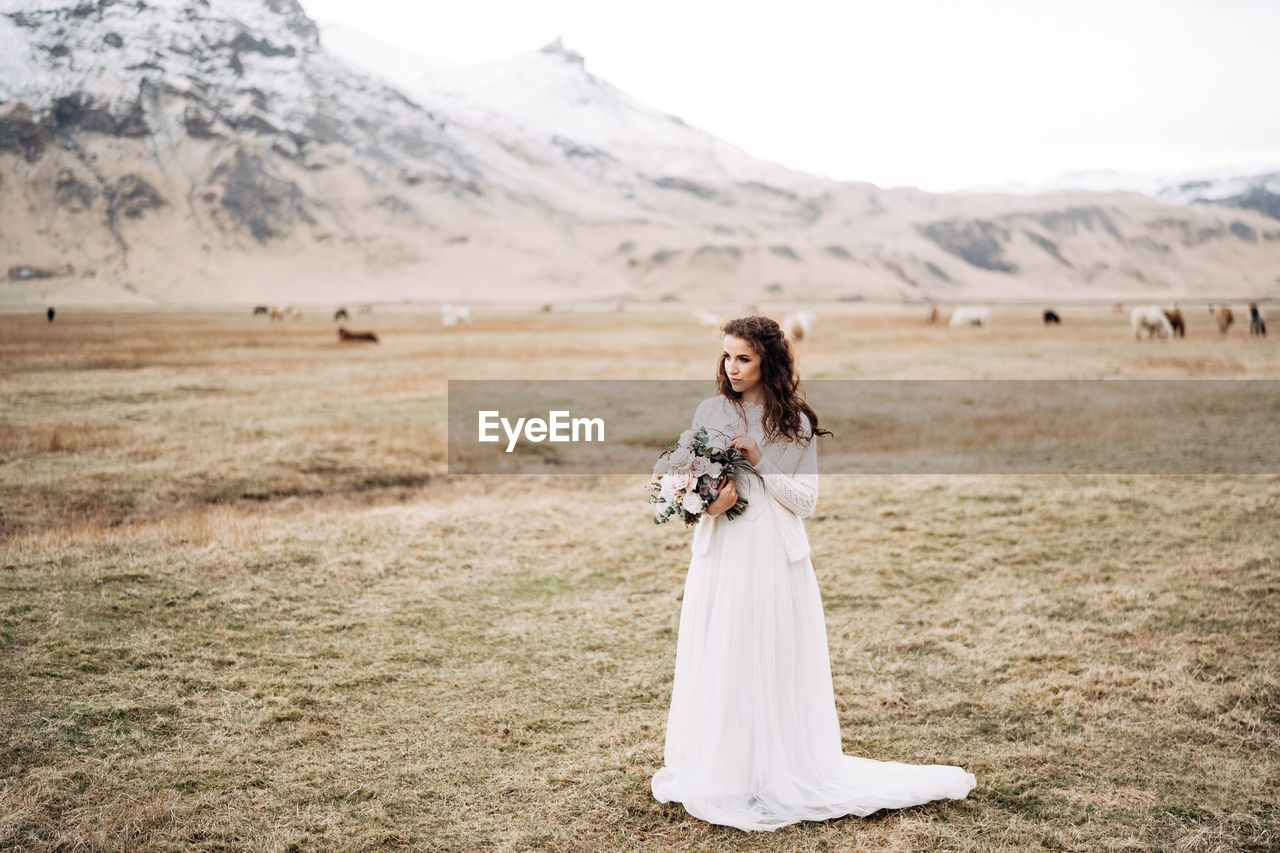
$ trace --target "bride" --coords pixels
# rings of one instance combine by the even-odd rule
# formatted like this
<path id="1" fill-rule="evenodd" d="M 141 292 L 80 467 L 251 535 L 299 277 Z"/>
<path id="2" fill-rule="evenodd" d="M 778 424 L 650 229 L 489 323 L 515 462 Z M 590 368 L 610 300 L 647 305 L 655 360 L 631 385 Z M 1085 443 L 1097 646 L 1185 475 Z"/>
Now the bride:
<path id="1" fill-rule="evenodd" d="M 942 798 L 963 799 L 976 785 L 975 776 L 955 766 L 898 764 L 844 755 L 834 699 L 822 606 L 802 519 L 814 512 L 818 488 L 816 437 L 831 433 L 817 426 L 817 416 L 800 394 L 792 350 L 778 324 L 766 317 L 750 316 L 728 322 L 717 377 L 719 394 L 699 404 L 692 425 L 724 432 L 760 475 L 725 484 L 696 527 L 683 600 L 663 766 L 651 780 L 658 802 L 679 802 L 696 818 L 745 830 L 769 831 L 804 820 L 820 820 L 910 806 Z M 749 499 L 745 512 L 733 520 L 719 516 L 741 496 Z"/>

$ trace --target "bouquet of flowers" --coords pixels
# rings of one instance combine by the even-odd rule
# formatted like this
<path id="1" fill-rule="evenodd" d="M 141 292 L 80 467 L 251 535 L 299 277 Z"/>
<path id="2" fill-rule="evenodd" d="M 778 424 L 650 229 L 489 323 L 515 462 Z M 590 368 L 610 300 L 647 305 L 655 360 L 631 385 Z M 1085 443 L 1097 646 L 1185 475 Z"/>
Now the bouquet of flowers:
<path id="1" fill-rule="evenodd" d="M 733 482 L 745 472 L 756 473 L 744 454 L 728 445 L 729 436 L 719 432 L 710 438 L 706 427 L 697 430 L 687 429 L 661 453 L 653 469 L 653 480 L 648 486 L 650 503 L 656 504 L 658 510 L 653 520 L 655 524 L 661 524 L 678 514 L 687 526 L 696 523 L 708 505 L 719 496 L 718 482 L 722 476 Z M 731 520 L 741 514 L 749 504 L 746 498 L 740 496 L 734 506 L 726 510 L 724 515 Z"/>

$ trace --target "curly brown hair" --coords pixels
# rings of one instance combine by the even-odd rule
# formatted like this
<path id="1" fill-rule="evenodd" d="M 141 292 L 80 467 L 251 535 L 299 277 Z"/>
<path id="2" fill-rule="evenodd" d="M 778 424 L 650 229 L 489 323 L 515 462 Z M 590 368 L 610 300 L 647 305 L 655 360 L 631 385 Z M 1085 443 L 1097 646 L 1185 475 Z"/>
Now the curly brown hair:
<path id="1" fill-rule="evenodd" d="M 778 323 L 767 316 L 751 315 L 731 320 L 723 326 L 722 333 L 744 339 L 760 358 L 761 383 L 765 391 L 763 421 L 766 440 L 771 441 L 781 438 L 790 442 L 806 443 L 813 437 L 833 434 L 828 430 L 819 428 L 817 414 L 807 403 L 801 390 L 792 347 Z M 720 394 L 734 403 L 742 414 L 741 394 L 733 390 L 725 369 L 724 358 L 719 357 L 717 369 L 717 386 Z M 813 435 L 805 437 L 801 414 L 807 417 Z"/>

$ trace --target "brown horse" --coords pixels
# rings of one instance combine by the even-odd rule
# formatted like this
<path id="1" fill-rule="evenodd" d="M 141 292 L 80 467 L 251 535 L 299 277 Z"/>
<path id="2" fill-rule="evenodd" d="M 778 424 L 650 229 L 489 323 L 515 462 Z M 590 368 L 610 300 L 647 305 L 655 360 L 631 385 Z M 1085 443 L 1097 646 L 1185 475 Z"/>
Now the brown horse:
<path id="1" fill-rule="evenodd" d="M 339 327 L 338 332 L 340 342 L 368 342 L 377 343 L 380 341 L 374 332 L 349 332 L 343 327 Z"/>
<path id="2" fill-rule="evenodd" d="M 1210 305 L 1209 310 L 1216 320 L 1220 334 L 1226 335 L 1228 330 L 1234 319 L 1230 308 L 1225 305 Z"/>
<path id="3" fill-rule="evenodd" d="M 1185 320 L 1180 310 L 1176 308 L 1169 310 L 1164 310 L 1164 314 L 1169 321 L 1173 331 L 1174 336 L 1185 338 Z"/>

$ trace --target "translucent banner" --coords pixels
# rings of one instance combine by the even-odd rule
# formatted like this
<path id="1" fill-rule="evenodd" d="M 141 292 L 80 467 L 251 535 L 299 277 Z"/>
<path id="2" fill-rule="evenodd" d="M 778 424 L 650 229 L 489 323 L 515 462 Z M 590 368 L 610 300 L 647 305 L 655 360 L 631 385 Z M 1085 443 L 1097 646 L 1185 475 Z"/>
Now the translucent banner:
<path id="1" fill-rule="evenodd" d="M 818 440 L 819 473 L 958 473 L 1280 474 L 1280 380 L 816 380 L 801 386 L 821 425 L 835 434 Z M 449 381 L 448 465 L 450 473 L 567 474 L 649 474 L 659 453 L 688 427 L 699 402 L 717 391 L 709 381 L 577 380 L 551 381 L 453 380 Z"/>

